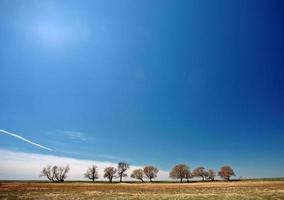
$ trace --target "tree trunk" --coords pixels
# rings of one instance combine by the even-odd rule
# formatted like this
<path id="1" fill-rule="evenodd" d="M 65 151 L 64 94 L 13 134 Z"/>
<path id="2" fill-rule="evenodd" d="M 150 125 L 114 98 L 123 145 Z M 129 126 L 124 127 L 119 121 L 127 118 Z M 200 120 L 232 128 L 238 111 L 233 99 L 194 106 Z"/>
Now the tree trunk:
<path id="1" fill-rule="evenodd" d="M 110 183 L 112 183 L 112 177 L 109 178 Z"/>
<path id="2" fill-rule="evenodd" d="M 202 177 L 202 181 L 204 181 L 204 176 L 200 176 Z"/>
<path id="3" fill-rule="evenodd" d="M 183 182 L 183 178 L 181 176 L 180 180 L 181 184 Z"/>
<path id="4" fill-rule="evenodd" d="M 122 176 L 120 176 L 120 182 L 122 182 Z"/>

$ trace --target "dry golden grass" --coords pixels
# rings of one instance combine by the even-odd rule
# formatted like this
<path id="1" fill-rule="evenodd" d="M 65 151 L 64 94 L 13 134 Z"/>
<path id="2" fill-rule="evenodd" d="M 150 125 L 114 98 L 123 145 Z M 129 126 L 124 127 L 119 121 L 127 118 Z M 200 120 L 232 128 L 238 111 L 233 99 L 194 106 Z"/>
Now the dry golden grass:
<path id="1" fill-rule="evenodd" d="M 161 183 L 147 184 L 124 183 L 120 184 L 90 183 L 71 182 L 61 183 L 46 183 L 24 182 L 4 182 L 0 183 L 0 199 L 36 199 L 49 200 L 53 199 L 57 200 L 68 199 L 91 199 L 104 200 L 108 199 L 113 200 L 120 200 L 125 199 L 130 200 L 139 199 L 156 200 L 160 199 L 165 200 L 169 199 L 180 200 L 190 199 L 195 200 L 205 199 L 212 200 L 221 199 L 236 200 L 243 199 L 248 200 L 253 199 L 264 200 L 284 200 L 284 181 L 240 181 L 236 182 L 217 182 L 195 183 L 185 183 L 181 184 L 175 183 Z"/>

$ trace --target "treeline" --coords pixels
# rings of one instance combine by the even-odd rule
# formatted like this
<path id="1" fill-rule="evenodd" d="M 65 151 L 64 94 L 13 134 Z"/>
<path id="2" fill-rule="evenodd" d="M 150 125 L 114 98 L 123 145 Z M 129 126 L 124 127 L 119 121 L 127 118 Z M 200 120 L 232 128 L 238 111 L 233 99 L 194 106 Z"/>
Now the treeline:
<path id="1" fill-rule="evenodd" d="M 185 164 L 176 164 L 169 173 L 170 178 L 179 180 L 181 183 L 185 180 L 190 183 L 190 179 L 198 177 L 203 181 L 207 180 L 210 181 L 214 181 L 217 174 L 214 170 L 210 169 L 207 170 L 203 167 L 196 167 L 191 173 L 189 166 Z M 45 177 L 49 180 L 53 182 L 63 182 L 67 178 L 67 174 L 70 169 L 68 165 L 64 167 L 50 166 L 44 167 L 41 172 L 40 177 Z M 105 167 L 103 177 L 107 179 L 111 183 L 114 178 L 118 178 L 121 183 L 124 178 L 128 177 L 127 172 L 131 166 L 125 162 L 121 162 L 115 167 Z M 147 178 L 151 183 L 156 178 L 160 170 L 154 166 L 145 166 L 144 168 L 134 169 L 131 174 L 130 177 L 138 180 L 144 183 Z M 231 167 L 226 165 L 227 166 L 222 166 L 218 172 L 218 176 L 230 182 L 230 178 L 235 175 L 234 171 Z M 99 176 L 98 168 L 96 165 L 92 165 L 92 166 L 88 168 L 84 174 L 84 177 L 89 179 L 94 182 Z"/>

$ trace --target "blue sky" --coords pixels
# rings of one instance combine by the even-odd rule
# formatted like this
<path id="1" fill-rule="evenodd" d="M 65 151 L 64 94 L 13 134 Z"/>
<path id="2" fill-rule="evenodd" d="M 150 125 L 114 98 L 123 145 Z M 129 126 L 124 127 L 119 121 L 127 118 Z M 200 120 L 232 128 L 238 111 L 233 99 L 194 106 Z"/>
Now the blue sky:
<path id="1" fill-rule="evenodd" d="M 266 177 L 277 176 L 284 176 L 284 122 L 284 37 L 283 3 L 279 1 L 158 1 L 108 1 L 14 1 L 1 0 L 0 8 L 0 129 L 19 135 L 33 142 L 54 150 L 50 151 L 36 146 L 7 134 L 0 133 L 0 148 L 10 151 L 69 157 L 83 159 L 116 162 L 125 160 L 134 165 L 152 164 L 168 171 L 175 163 L 186 162 L 192 168 L 202 165 L 218 170 L 221 165 L 228 164 L 234 167 L 238 176 Z"/>

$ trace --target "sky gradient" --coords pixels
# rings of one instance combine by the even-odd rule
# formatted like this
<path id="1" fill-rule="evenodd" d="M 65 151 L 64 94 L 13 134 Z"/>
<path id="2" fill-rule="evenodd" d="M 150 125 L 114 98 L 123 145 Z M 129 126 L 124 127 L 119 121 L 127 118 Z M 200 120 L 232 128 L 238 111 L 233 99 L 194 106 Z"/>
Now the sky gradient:
<path id="1" fill-rule="evenodd" d="M 53 150 L 44 149 L 0 131 L 0 145 L 1 153 L 10 152 L 68 157 L 76 159 L 111 162 L 128 161 L 131 165 L 140 166 L 148 164 L 155 165 L 164 170 L 170 170 L 175 163 L 188 163 L 191 169 L 201 165 L 218 170 L 221 165 L 228 164 L 234 168 L 238 177 L 284 177 L 284 36 L 284 6 L 282 1 L 212 1 L 208 0 L 148 1 L 117 0 L 95 1 L 35 1 L 0 0 L 0 129 L 21 136 L 28 140 Z M 1 165 L 5 165 L 5 160 L 0 158 Z"/>

